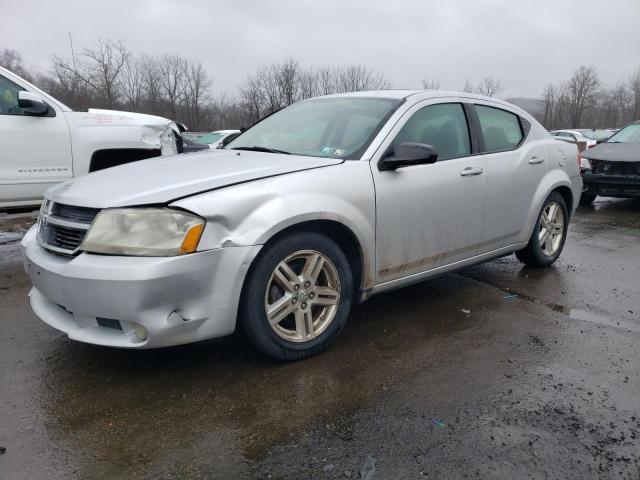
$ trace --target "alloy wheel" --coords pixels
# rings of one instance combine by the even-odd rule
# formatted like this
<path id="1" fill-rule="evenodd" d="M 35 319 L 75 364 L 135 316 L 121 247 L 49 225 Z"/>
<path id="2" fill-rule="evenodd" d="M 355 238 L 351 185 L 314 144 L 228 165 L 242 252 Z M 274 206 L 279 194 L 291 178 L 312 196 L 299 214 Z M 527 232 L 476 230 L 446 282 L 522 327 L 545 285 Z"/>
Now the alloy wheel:
<path id="1" fill-rule="evenodd" d="M 540 220 L 538 237 L 540 247 L 545 255 L 551 257 L 557 252 L 561 245 L 564 233 L 564 224 L 565 222 L 563 210 L 559 203 L 555 202 L 550 202 L 545 208 L 541 216 Z"/>
<path id="2" fill-rule="evenodd" d="M 286 340 L 294 342 L 306 342 L 319 336 L 331 323 L 335 317 L 340 301 L 341 288 L 339 275 L 334 264 L 326 255 L 314 250 L 302 250 L 293 253 L 278 263 L 272 273 L 266 287 L 264 302 L 265 312 L 270 326 L 277 335 Z"/>

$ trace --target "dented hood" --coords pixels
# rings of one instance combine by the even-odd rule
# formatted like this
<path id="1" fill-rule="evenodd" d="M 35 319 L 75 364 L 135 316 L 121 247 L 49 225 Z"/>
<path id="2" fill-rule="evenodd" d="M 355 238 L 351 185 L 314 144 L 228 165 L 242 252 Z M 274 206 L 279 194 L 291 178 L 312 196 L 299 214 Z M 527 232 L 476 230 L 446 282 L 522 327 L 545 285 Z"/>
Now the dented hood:
<path id="1" fill-rule="evenodd" d="M 323 158 L 256 152 L 224 150 L 210 150 L 196 153 L 153 158 L 99 171 L 58 185 L 48 190 L 45 197 L 55 202 L 88 207 L 101 208 L 168 203 L 173 200 L 235 184 L 283 174 L 343 163 L 340 159 Z"/>
<path id="2" fill-rule="evenodd" d="M 621 162 L 640 162 L 640 143 L 625 143 L 603 142 L 595 147 L 581 153 L 582 157 L 592 160 L 597 160 Z"/>

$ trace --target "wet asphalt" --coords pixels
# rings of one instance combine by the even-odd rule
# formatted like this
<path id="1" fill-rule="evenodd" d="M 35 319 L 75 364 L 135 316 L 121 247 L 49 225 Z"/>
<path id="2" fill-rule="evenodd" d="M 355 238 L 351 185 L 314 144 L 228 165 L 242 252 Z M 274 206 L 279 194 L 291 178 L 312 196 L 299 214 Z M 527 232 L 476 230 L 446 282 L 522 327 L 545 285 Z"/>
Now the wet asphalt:
<path id="1" fill-rule="evenodd" d="M 240 336 L 157 351 L 124 351 L 76 343 L 39 321 L 27 306 L 29 285 L 21 266 L 17 238 L 30 220 L 0 220 L 0 296 L 0 479 L 224 479 L 247 478 L 296 479 L 362 478 L 373 479 L 543 478 L 580 479 L 591 478 L 640 479 L 640 201 L 599 199 L 593 207 L 581 207 L 571 226 L 566 248 L 555 266 L 542 270 L 525 269 L 512 255 L 371 299 L 353 312 L 341 337 L 327 353 L 300 363 L 279 363 L 258 356 Z"/>

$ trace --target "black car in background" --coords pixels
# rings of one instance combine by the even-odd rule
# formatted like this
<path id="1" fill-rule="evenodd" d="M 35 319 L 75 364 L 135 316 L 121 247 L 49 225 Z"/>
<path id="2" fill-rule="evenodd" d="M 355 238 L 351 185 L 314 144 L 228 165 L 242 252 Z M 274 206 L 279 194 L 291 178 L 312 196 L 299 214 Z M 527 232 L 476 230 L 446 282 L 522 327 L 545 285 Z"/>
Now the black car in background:
<path id="1" fill-rule="evenodd" d="M 618 197 L 627 198 L 640 197 L 640 121 L 636 121 L 627 125 L 600 144 L 583 152 L 581 157 L 587 161 L 582 161 L 584 189 L 581 199 L 581 204 L 591 204 L 597 196 Z"/>

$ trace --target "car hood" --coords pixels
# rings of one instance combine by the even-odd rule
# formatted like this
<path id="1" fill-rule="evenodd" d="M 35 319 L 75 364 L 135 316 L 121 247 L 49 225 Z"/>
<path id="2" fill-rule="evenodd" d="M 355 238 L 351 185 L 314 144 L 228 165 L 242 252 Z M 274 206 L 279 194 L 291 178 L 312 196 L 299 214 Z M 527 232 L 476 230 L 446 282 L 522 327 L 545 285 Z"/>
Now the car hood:
<path id="1" fill-rule="evenodd" d="M 585 158 L 592 160 L 597 160 L 623 162 L 631 162 L 640 161 L 640 143 L 619 143 L 603 142 L 595 147 L 584 152 L 581 155 Z"/>
<path id="2" fill-rule="evenodd" d="M 220 150 L 208 150 L 200 152 L 164 157 L 157 157 L 99 171 L 55 186 L 48 190 L 45 196 L 52 201 L 71 205 L 101 208 L 156 204 L 162 204 L 199 193 L 253 180 L 305 170 L 340 164 L 344 160 L 337 159 L 242 151 Z"/>

